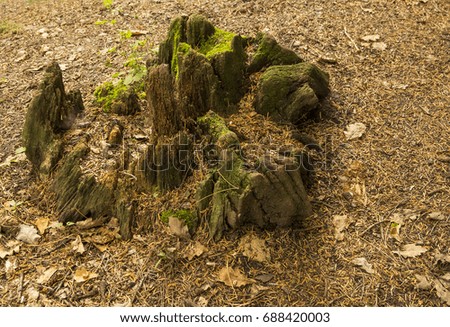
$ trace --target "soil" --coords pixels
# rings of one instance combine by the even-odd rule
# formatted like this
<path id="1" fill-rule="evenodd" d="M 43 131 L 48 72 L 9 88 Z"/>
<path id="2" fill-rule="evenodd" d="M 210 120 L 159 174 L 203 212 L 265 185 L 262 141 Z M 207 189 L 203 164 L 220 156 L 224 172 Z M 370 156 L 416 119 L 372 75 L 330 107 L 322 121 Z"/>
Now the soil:
<path id="1" fill-rule="evenodd" d="M 198 1 L 116 0 L 109 9 L 100 1 L 0 0 L 0 305 L 5 306 L 424 306 L 448 306 L 450 302 L 448 276 L 450 269 L 450 57 L 450 3 L 445 0 L 308 1 L 304 0 Z M 80 88 L 88 116 L 109 117 L 94 104 L 93 94 L 96 87 L 123 69 L 137 40 L 148 40 L 144 48 L 149 51 L 165 38 L 170 21 L 180 14 L 203 13 L 216 27 L 254 37 L 259 30 L 270 33 L 282 44 L 329 73 L 332 92 L 317 115 L 295 129 L 314 139 L 323 151 L 310 150 L 315 176 L 308 190 L 314 213 L 299 227 L 266 231 L 250 226 L 227 232 L 219 242 L 210 241 L 203 224 L 191 239 L 179 238 L 159 218 L 161 211 L 191 205 L 183 202 L 195 190 L 193 185 L 161 195 L 142 194 L 133 240 L 119 240 L 116 220 L 100 226 L 92 222 L 61 227 L 45 181 L 39 180 L 31 173 L 31 164 L 23 157 L 21 135 L 26 110 L 42 79 L 45 67 L 55 60 L 61 65 L 66 89 Z M 227 121 L 230 126 L 264 145 L 294 131 L 293 126 L 280 126 L 255 113 L 244 102 L 245 112 Z M 34 245 L 15 240 L 20 224 L 38 226 L 40 237 Z M 367 128 L 361 137 L 349 140 L 343 132 L 352 123 L 363 123 Z M 406 245 L 416 245 L 412 252 L 404 252 Z M 131 37 L 126 37 L 126 31 L 135 31 Z M 234 274 L 222 274 L 227 269 Z"/>

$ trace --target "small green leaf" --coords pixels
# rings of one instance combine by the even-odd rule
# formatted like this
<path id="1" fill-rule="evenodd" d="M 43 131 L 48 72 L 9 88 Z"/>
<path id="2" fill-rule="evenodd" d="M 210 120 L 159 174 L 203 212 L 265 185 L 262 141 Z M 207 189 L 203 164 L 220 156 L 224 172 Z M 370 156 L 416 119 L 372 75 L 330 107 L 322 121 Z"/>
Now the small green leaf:
<path id="1" fill-rule="evenodd" d="M 26 151 L 26 147 L 21 147 L 15 150 L 16 155 L 17 154 L 20 154 L 25 152 Z"/>
<path id="2" fill-rule="evenodd" d="M 125 86 L 126 85 L 130 85 L 133 81 L 133 77 L 134 77 L 132 74 L 128 74 L 125 78 L 123 82 Z"/>

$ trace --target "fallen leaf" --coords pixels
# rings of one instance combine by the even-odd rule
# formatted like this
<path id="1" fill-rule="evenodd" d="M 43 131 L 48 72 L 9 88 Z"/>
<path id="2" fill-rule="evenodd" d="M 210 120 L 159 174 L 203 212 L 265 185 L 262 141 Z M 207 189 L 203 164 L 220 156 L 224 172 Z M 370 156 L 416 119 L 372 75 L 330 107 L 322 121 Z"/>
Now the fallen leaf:
<path id="1" fill-rule="evenodd" d="M 5 245 L 0 244 L 0 258 L 3 259 L 7 256 L 10 256 L 14 254 L 14 253 L 18 253 L 20 249 L 21 243 L 15 240 L 8 240 Z"/>
<path id="2" fill-rule="evenodd" d="M 413 244 L 407 244 L 402 247 L 402 250 L 398 251 L 394 251 L 392 252 L 400 255 L 404 257 L 415 257 L 420 255 L 426 252 L 428 250 L 424 247 Z"/>
<path id="3" fill-rule="evenodd" d="M 275 276 L 272 274 L 261 274 L 256 276 L 255 275 L 255 280 L 259 281 L 263 283 L 266 283 L 273 279 Z"/>
<path id="4" fill-rule="evenodd" d="M 347 229 L 353 220 L 346 215 L 336 215 L 334 216 L 333 217 L 333 223 L 335 227 L 335 236 L 336 240 L 341 241 L 344 239 L 344 235 L 343 231 Z"/>
<path id="5" fill-rule="evenodd" d="M 254 283 L 254 280 L 247 278 L 239 269 L 235 269 L 228 267 L 224 267 L 219 271 L 218 276 L 218 280 L 226 285 L 230 287 L 240 287 Z"/>
<path id="6" fill-rule="evenodd" d="M 27 289 L 25 293 L 27 294 L 28 300 L 29 302 L 33 302 L 37 301 L 40 295 L 39 291 L 37 290 L 32 286 L 31 287 Z"/>
<path id="7" fill-rule="evenodd" d="M 450 282 L 450 273 L 447 273 L 442 276 L 439 278 L 447 282 Z"/>
<path id="8" fill-rule="evenodd" d="M 204 253 L 208 251 L 206 247 L 199 242 L 197 241 L 190 247 L 189 247 L 184 256 L 186 258 L 190 261 L 194 258 L 197 257 L 201 256 Z"/>
<path id="9" fill-rule="evenodd" d="M 78 283 L 87 281 L 88 280 L 98 277 L 98 273 L 97 275 L 96 273 L 87 271 L 84 267 L 81 267 L 77 269 L 74 274 L 74 278 L 75 282 L 79 282 Z"/>
<path id="10" fill-rule="evenodd" d="M 16 149 L 15 152 L 16 154 L 20 154 L 25 152 L 26 151 L 26 147 L 20 147 Z"/>
<path id="11" fill-rule="evenodd" d="M 78 234 L 75 240 L 71 242 L 72 248 L 73 251 L 77 253 L 82 254 L 86 251 L 85 250 L 80 234 L 79 236 Z"/>
<path id="12" fill-rule="evenodd" d="M 90 242 L 94 244 L 103 245 L 105 245 L 113 241 L 116 237 L 116 232 L 108 230 L 109 229 L 103 228 L 105 229 L 99 229 L 97 234 L 85 238 L 85 242 Z"/>
<path id="13" fill-rule="evenodd" d="M 190 236 L 188 226 L 187 226 L 185 221 L 182 220 L 175 217 L 171 216 L 168 221 L 169 229 L 172 234 L 177 236 L 181 238 L 190 239 Z"/>
<path id="14" fill-rule="evenodd" d="M 450 263 L 450 254 L 446 254 L 448 255 L 438 253 L 438 254 L 435 255 L 435 258 L 437 262 Z"/>
<path id="15" fill-rule="evenodd" d="M 31 244 L 36 243 L 41 236 L 37 234 L 37 229 L 33 226 L 22 224 L 21 223 L 19 233 L 17 234 L 16 239 L 23 242 Z"/>
<path id="16" fill-rule="evenodd" d="M 41 218 L 43 217 L 36 219 L 35 224 L 38 229 L 40 234 L 43 235 L 46 229 L 48 228 L 49 224 L 49 218 Z"/>
<path id="17" fill-rule="evenodd" d="M 432 220 L 436 220 L 439 221 L 444 220 L 446 219 L 445 215 L 441 212 L 433 212 L 428 215 L 428 218 Z"/>
<path id="18" fill-rule="evenodd" d="M 383 51 L 387 49 L 387 44 L 383 42 L 376 42 L 372 43 L 372 48 L 379 51 Z"/>
<path id="19" fill-rule="evenodd" d="M 7 275 L 12 275 L 15 271 L 18 265 L 17 262 L 17 258 L 13 257 L 9 258 L 5 261 L 5 271 Z"/>
<path id="20" fill-rule="evenodd" d="M 270 251 L 266 244 L 266 241 L 257 237 L 253 235 L 249 235 L 243 238 L 242 238 L 240 242 L 239 247 L 243 253 L 243 255 L 250 259 L 260 262 L 265 262 L 270 261 L 271 258 Z"/>
<path id="21" fill-rule="evenodd" d="M 434 284 L 438 297 L 442 300 L 448 305 L 450 305 L 450 291 L 445 288 L 439 281 L 436 281 Z"/>
<path id="22" fill-rule="evenodd" d="M 100 244 L 96 243 L 92 243 L 101 253 L 105 252 L 108 248 L 108 247 L 109 246 Z"/>
<path id="23" fill-rule="evenodd" d="M 367 35 L 361 38 L 363 41 L 370 42 L 374 42 L 380 39 L 380 35 L 376 34 L 377 35 Z"/>
<path id="24" fill-rule="evenodd" d="M 372 274 L 376 272 L 373 269 L 371 263 L 370 265 L 366 259 L 367 258 L 362 257 L 360 258 L 356 258 L 352 260 L 352 263 L 358 266 L 359 266 L 368 273 Z"/>
<path id="25" fill-rule="evenodd" d="M 416 278 L 419 282 L 416 286 L 417 289 L 424 290 L 429 290 L 432 288 L 432 284 L 427 277 L 422 275 L 416 274 L 415 275 Z"/>
<path id="26" fill-rule="evenodd" d="M 365 133 L 366 129 L 366 125 L 362 123 L 355 123 L 353 124 L 349 124 L 344 132 L 345 135 L 347 140 L 351 140 L 359 138 Z"/>
<path id="27" fill-rule="evenodd" d="M 403 216 L 398 213 L 396 213 L 391 217 L 390 226 L 390 231 L 389 233 L 390 237 L 396 239 L 397 241 L 401 241 L 400 234 L 400 229 L 404 222 L 404 220 Z"/>
<path id="28" fill-rule="evenodd" d="M 47 269 L 37 278 L 36 282 L 39 284 L 46 284 L 58 269 L 58 268 L 53 266 Z"/>
<path id="29" fill-rule="evenodd" d="M 394 84 L 393 83 L 392 88 L 397 89 L 401 89 L 406 90 L 404 89 L 408 88 L 409 85 L 407 84 Z"/>

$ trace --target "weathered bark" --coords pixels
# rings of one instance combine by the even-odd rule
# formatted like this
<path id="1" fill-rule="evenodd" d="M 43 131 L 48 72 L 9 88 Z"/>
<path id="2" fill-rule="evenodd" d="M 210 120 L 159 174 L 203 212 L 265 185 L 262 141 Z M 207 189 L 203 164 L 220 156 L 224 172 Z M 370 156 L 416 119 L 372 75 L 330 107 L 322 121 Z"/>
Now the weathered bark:
<path id="1" fill-rule="evenodd" d="M 80 165 L 82 160 L 89 153 L 89 148 L 85 142 L 79 142 L 74 148 L 63 160 L 61 166 L 55 174 L 52 188 L 56 195 L 57 209 L 59 212 L 59 220 L 64 223 L 69 222 L 76 222 L 91 217 L 97 218 L 105 216 L 110 216 L 113 212 L 111 207 L 114 202 L 114 193 L 117 183 L 117 172 L 113 171 L 105 171 L 102 175 L 97 177 L 92 174 L 86 174 L 82 172 Z"/>
<path id="2" fill-rule="evenodd" d="M 138 177 L 138 183 L 141 189 L 149 191 L 153 191 L 158 190 L 163 192 L 174 188 L 180 186 L 187 176 L 189 176 L 193 168 L 193 142 L 192 135 L 185 132 L 181 132 L 171 137 L 160 137 L 155 139 L 147 148 L 135 166 L 133 174 Z"/>
<path id="3" fill-rule="evenodd" d="M 146 92 L 147 96 L 149 117 L 151 126 L 155 135 L 166 135 L 171 136 L 178 132 L 182 127 L 182 118 L 178 108 L 174 83 L 174 79 L 170 73 L 168 64 L 163 64 L 150 69 L 148 75 L 148 84 Z"/>
<path id="4" fill-rule="evenodd" d="M 28 158 L 32 163 L 35 170 L 42 176 L 48 176 L 52 171 L 60 158 L 63 147 L 63 143 L 61 139 L 63 132 L 71 127 L 77 115 L 84 109 L 79 90 L 66 94 L 63 82 L 61 69 L 57 63 L 54 63 L 46 69 L 46 73 L 38 95 L 34 97 L 27 112 L 23 133 L 24 144 L 26 148 L 26 154 Z"/>
<path id="5" fill-rule="evenodd" d="M 238 140 L 236 134 L 228 130 L 222 118 L 211 112 L 199 120 L 209 135 L 212 135 L 214 143 L 217 147 L 219 152 L 219 168 L 199 186 L 197 194 L 198 210 L 199 214 L 206 214 L 211 237 L 219 239 L 226 228 L 236 228 L 247 223 L 252 223 L 264 228 L 275 226 L 287 226 L 300 223 L 302 219 L 310 215 L 312 211 L 303 183 L 301 175 L 301 164 L 296 157 L 284 157 L 276 158 L 270 157 L 262 158 L 258 171 L 250 171 L 246 169 L 245 159 L 240 156 Z"/>
<path id="6" fill-rule="evenodd" d="M 264 72 L 260 79 L 257 89 L 254 104 L 255 110 L 259 113 L 265 115 L 269 115 L 274 119 L 280 121 L 287 121 L 295 124 L 302 120 L 309 112 L 318 106 L 320 100 L 329 94 L 328 75 L 312 64 L 306 63 L 301 63 L 296 65 L 276 66 L 271 66 Z"/>
<path id="7" fill-rule="evenodd" d="M 271 66 L 278 65 L 291 65 L 299 63 L 303 61 L 295 52 L 279 45 L 275 39 L 269 35 L 265 34 L 259 34 L 255 40 L 258 47 L 256 52 L 253 57 L 249 66 L 248 67 L 248 73 L 252 73 L 257 72 L 264 68 Z"/>

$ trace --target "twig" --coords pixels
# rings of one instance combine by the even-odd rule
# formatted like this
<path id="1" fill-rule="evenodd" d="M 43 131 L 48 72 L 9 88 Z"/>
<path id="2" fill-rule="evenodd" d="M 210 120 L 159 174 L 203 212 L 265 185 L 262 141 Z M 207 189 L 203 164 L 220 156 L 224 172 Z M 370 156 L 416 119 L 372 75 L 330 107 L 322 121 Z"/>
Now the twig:
<path id="1" fill-rule="evenodd" d="M 72 298 L 73 301 L 77 301 L 88 298 L 96 296 L 99 292 L 98 289 L 93 289 L 93 290 L 85 294 L 83 294 L 76 296 Z"/>
<path id="2" fill-rule="evenodd" d="M 22 299 L 21 301 L 23 290 L 23 285 L 24 275 L 22 272 L 20 275 L 18 289 L 18 302 L 21 303 L 22 303 Z"/>
<path id="3" fill-rule="evenodd" d="M 389 220 L 381 220 L 383 221 L 379 221 L 375 223 L 374 223 L 371 225 L 359 235 L 361 237 L 362 236 L 371 229 L 376 226 L 382 223 L 389 222 L 391 221 Z"/>
<path id="4" fill-rule="evenodd" d="M 344 33 L 348 39 L 349 39 L 356 49 L 357 51 L 361 51 L 360 50 L 356 43 L 353 39 L 349 34 L 346 29 L 346 27 L 344 27 Z"/>

